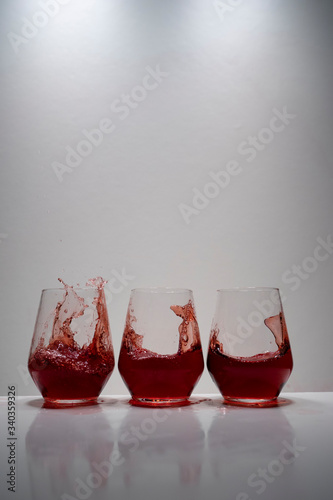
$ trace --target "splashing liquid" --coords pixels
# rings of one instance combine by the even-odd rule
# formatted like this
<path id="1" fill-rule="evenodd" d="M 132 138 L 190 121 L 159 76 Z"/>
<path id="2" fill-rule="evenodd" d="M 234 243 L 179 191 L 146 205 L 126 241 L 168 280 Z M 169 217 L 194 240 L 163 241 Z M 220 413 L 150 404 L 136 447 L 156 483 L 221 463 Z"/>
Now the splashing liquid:
<path id="1" fill-rule="evenodd" d="M 219 333 L 218 329 L 213 330 L 208 351 L 207 366 L 210 373 L 221 393 L 226 400 L 274 400 L 279 394 L 289 377 L 293 367 L 293 363 L 284 316 L 281 312 L 279 315 L 271 317 L 265 320 L 265 325 L 270 329 L 274 336 L 278 349 L 273 352 L 265 352 L 249 357 L 235 357 L 229 356 L 223 353 L 223 345 L 217 338 Z"/>
<path id="2" fill-rule="evenodd" d="M 87 286 L 92 286 L 98 290 L 93 303 L 96 308 L 97 316 L 93 338 L 90 343 L 80 346 L 75 339 L 76 332 L 71 329 L 72 320 L 84 315 L 87 307 L 83 298 L 79 296 L 73 288 L 60 281 L 64 285 L 65 293 L 64 300 L 58 303 L 55 310 L 51 336 L 48 345 L 45 345 L 45 340 L 43 334 L 36 348 L 30 355 L 28 365 L 29 372 L 44 398 L 51 401 L 58 400 L 89 400 L 97 398 L 108 380 L 114 368 L 114 356 L 112 347 L 104 292 L 103 288 L 105 283 L 101 277 L 88 281 Z"/>
<path id="3" fill-rule="evenodd" d="M 191 301 L 184 306 L 173 305 L 169 308 L 183 320 L 179 327 L 179 343 L 177 353 L 170 355 L 161 355 L 142 347 L 143 337 L 134 331 L 132 324 L 136 319 L 130 315 L 130 307 L 127 315 L 124 335 L 118 363 L 119 371 L 134 400 L 144 399 L 149 400 L 186 400 L 190 395 L 204 370 L 204 363 L 200 339 L 199 331 L 193 306 Z"/>

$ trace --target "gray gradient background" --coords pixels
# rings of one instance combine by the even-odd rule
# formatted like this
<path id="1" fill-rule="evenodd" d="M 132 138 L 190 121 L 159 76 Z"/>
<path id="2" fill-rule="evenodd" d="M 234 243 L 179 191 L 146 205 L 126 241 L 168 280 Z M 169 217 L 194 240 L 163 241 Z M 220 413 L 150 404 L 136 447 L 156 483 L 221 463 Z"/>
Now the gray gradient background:
<path id="1" fill-rule="evenodd" d="M 20 34 L 24 17 L 31 19 L 41 9 L 38 1 L 2 0 L 0 9 L 1 159 L 0 184 L 0 293 L 1 335 L 0 394 L 6 394 L 8 384 L 18 384 L 18 395 L 39 394 L 25 370 L 41 289 L 56 287 L 59 276 L 72 285 L 98 275 L 111 280 L 114 271 L 124 270 L 134 278 L 118 293 L 107 298 L 115 351 L 118 355 L 130 289 L 143 286 L 175 286 L 193 288 L 203 346 L 206 353 L 216 289 L 238 286 L 279 286 L 286 296 L 285 311 L 296 366 L 286 390 L 299 391 L 333 391 L 333 279 L 333 254 L 318 264 L 318 268 L 297 284 L 282 277 L 295 266 L 312 256 L 318 239 L 332 235 L 333 188 L 332 155 L 333 78 L 332 51 L 333 6 L 331 1 L 247 0 L 222 16 L 212 1 L 144 0 L 73 0 L 59 9 L 59 13 L 15 52 L 7 33 Z M 114 119 L 115 130 L 60 183 L 51 164 L 64 161 L 66 145 L 74 148 L 84 137 L 81 130 L 94 128 L 105 117 Z M 223 170 L 229 160 L 237 160 L 243 170 L 186 225 L 178 204 L 191 204 L 195 187 L 201 191 L 211 179 L 208 172 Z M 122 122 L 109 106 L 142 82 L 147 66 L 157 67 L 170 74 Z M 262 149 L 251 163 L 237 150 L 240 144 L 269 125 L 274 110 L 285 108 L 296 117 Z M 126 389 L 116 369 L 104 391 L 108 394 L 126 394 Z M 217 392 L 206 370 L 195 391 L 199 393 Z"/>

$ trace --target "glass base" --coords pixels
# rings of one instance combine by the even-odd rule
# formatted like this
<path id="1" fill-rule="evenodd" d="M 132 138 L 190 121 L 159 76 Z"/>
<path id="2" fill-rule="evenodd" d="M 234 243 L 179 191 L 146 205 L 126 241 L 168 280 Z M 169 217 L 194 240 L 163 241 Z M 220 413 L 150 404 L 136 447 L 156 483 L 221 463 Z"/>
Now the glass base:
<path id="1" fill-rule="evenodd" d="M 277 406 L 283 402 L 283 400 L 281 400 L 276 397 L 275 397 L 271 399 L 249 398 L 234 398 L 224 397 L 224 403 L 227 404 L 238 406 L 255 407 L 266 407 Z"/>
<path id="2" fill-rule="evenodd" d="M 97 404 L 97 397 L 92 398 L 77 399 L 69 400 L 65 400 L 48 398 L 44 398 L 44 403 L 43 407 L 46 408 L 62 408 L 78 406 L 84 406 L 93 405 Z"/>
<path id="3" fill-rule="evenodd" d="M 153 407 L 164 407 L 185 406 L 191 404 L 188 398 L 167 399 L 147 398 L 139 398 L 133 397 L 129 402 L 132 406 Z"/>

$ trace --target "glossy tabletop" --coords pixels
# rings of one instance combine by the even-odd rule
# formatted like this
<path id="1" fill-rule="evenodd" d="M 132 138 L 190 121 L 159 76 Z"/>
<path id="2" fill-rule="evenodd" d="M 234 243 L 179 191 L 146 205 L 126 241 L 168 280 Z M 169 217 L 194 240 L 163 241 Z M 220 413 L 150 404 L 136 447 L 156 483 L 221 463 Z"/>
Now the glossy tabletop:
<path id="1" fill-rule="evenodd" d="M 274 500 L 309 499 L 332 500 L 333 476 L 333 393 L 294 393 L 283 395 L 286 404 L 271 408 L 247 408 L 223 405 L 221 398 L 215 395 L 194 396 L 190 406 L 170 409 L 156 409 L 132 407 L 128 403 L 128 397 L 101 397 L 99 405 L 64 409 L 43 409 L 43 399 L 36 397 L 19 397 L 16 401 L 16 420 L 15 439 L 8 435 L 7 422 L 7 397 L 1 398 L 1 499 L 51 500 L 122 499 L 130 500 L 153 499 L 214 499 L 246 500 L 260 498 Z M 15 493 L 7 490 L 6 475 L 11 472 L 9 462 L 11 450 L 15 463 Z"/>

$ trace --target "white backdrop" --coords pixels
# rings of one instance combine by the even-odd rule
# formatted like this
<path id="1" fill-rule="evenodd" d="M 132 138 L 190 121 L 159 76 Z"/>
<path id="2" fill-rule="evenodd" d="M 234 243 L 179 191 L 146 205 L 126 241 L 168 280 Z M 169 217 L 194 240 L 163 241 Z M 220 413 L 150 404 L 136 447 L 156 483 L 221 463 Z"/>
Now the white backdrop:
<path id="1" fill-rule="evenodd" d="M 130 288 L 146 286 L 167 286 L 193 288 L 203 346 L 206 353 L 217 288 L 241 286 L 279 286 L 286 298 L 284 306 L 296 366 L 286 390 L 333 390 L 333 283 L 332 212 L 333 208 L 332 135 L 332 37 L 333 11 L 331 1 L 305 0 L 228 0 L 218 2 L 202 0 L 2 0 L 0 8 L 1 62 L 1 166 L 0 178 L 1 336 L 0 393 L 5 394 L 8 384 L 17 383 L 19 394 L 39 394 L 25 370 L 41 289 L 58 287 L 57 277 L 73 285 L 99 275 L 111 281 L 106 293 L 115 351 L 118 357 Z M 116 369 L 105 390 L 106 395 L 128 393 Z M 217 391 L 206 370 L 195 391 L 199 393 Z"/>

